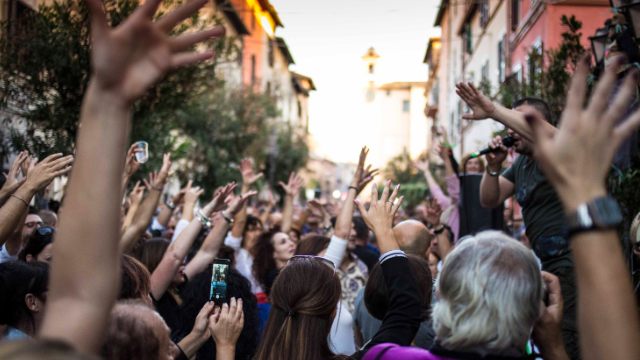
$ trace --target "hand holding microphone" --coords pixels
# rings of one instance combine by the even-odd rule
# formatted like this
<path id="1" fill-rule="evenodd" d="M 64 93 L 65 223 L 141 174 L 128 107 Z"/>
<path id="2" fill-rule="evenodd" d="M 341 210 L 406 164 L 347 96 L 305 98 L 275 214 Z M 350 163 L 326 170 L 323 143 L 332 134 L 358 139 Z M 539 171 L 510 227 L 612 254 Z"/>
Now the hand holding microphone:
<path id="1" fill-rule="evenodd" d="M 504 140 L 501 136 L 497 136 L 488 143 L 487 148 L 476 153 L 472 154 L 471 158 L 484 155 L 486 154 L 487 164 L 489 171 L 496 172 L 500 171 L 502 164 L 506 158 L 508 154 L 508 147 L 514 146 L 514 139 L 509 136 L 505 137 Z"/>

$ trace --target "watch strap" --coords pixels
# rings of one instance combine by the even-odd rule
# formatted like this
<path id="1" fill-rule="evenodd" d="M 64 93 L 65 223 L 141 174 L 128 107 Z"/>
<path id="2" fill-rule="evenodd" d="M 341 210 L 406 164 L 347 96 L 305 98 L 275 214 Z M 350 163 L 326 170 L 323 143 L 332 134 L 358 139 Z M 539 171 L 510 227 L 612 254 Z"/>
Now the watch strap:
<path id="1" fill-rule="evenodd" d="M 495 177 L 499 175 L 500 175 L 500 174 L 499 170 L 498 172 L 492 172 L 489 170 L 489 166 L 486 166 L 486 173 L 490 175 L 491 176 Z"/>

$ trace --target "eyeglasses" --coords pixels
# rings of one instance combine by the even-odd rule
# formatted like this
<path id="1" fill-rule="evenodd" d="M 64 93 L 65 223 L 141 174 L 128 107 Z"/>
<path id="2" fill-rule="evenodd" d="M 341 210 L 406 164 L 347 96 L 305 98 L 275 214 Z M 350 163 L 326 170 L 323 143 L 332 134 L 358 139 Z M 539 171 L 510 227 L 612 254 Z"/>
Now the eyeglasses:
<path id="1" fill-rule="evenodd" d="M 36 231 L 39 235 L 44 236 L 51 234 L 54 232 L 55 228 L 46 226 L 45 226 L 37 229 Z"/>
<path id="2" fill-rule="evenodd" d="M 311 255 L 296 255 L 289 259 L 288 264 L 295 260 L 300 259 L 314 259 L 319 261 L 331 268 L 334 272 L 334 275 L 336 271 L 336 267 L 335 264 L 331 261 L 325 258 L 319 256 Z"/>
<path id="3" fill-rule="evenodd" d="M 33 221 L 35 222 L 31 222 L 25 223 L 25 226 L 28 228 L 40 227 L 45 223 L 38 221 Z"/>

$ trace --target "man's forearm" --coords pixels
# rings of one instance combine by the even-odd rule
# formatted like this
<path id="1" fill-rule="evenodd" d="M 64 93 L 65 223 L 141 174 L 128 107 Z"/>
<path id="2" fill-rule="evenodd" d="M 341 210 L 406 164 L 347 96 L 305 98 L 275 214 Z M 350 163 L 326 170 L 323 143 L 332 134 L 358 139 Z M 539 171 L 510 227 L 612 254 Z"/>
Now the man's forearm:
<path id="1" fill-rule="evenodd" d="M 640 353 L 640 344 L 638 340 L 640 333 L 640 327 L 628 272 L 624 265 L 624 261 L 616 230 L 604 232 L 591 231 L 579 234 L 571 238 L 572 250 L 575 265 L 578 290 L 578 324 L 581 337 L 581 351 L 585 360 L 592 359 L 615 359 L 619 360 L 636 359 Z"/>
<path id="2" fill-rule="evenodd" d="M 62 213 L 56 245 L 56 257 L 51 272 L 48 308 L 40 333 L 40 337 L 57 339 L 77 345 L 80 352 L 87 353 L 95 352 L 103 345 L 103 337 L 111 307 L 115 300 L 119 284 L 119 256 L 121 185 L 125 152 L 130 124 L 130 104 L 123 103 L 117 94 L 102 92 L 91 82 L 83 102 L 74 169 L 69 181 L 68 194 L 65 200 L 65 209 Z M 87 210 L 86 204 L 95 204 Z M 105 157 L 105 151 L 110 155 Z"/>
<path id="3" fill-rule="evenodd" d="M 194 357 L 199 349 L 204 345 L 209 338 L 201 336 L 195 335 L 192 333 L 183 338 L 178 344 L 178 345 L 182 350 L 188 359 L 190 359 Z"/>
<path id="4" fill-rule="evenodd" d="M 36 189 L 31 188 L 27 183 L 18 189 L 14 194 L 24 200 L 24 202 L 16 197 L 10 196 L 5 205 L 0 208 L 0 229 L 0 246 L 2 246 L 16 230 L 21 229 L 20 223 L 23 224 L 28 212 L 28 204 L 34 195 L 35 195 Z"/>
<path id="5" fill-rule="evenodd" d="M 492 176 L 486 173 L 485 173 L 481 181 L 480 194 L 480 202 L 483 207 L 492 209 L 496 207 L 500 200 L 500 191 L 499 176 Z"/>
<path id="6" fill-rule="evenodd" d="M 157 218 L 158 223 L 164 227 L 166 228 L 171 219 L 173 212 L 166 204 L 162 204 L 162 209 L 160 213 Z"/>
<path id="7" fill-rule="evenodd" d="M 530 142 L 534 142 L 533 134 L 531 129 L 526 121 L 523 113 L 500 106 L 496 106 L 495 111 L 491 114 L 491 118 L 501 123 L 506 127 L 512 130 Z M 554 126 L 547 122 L 544 126 L 553 131 L 558 131 Z M 552 119 L 547 119 L 545 120 L 549 121 Z"/>

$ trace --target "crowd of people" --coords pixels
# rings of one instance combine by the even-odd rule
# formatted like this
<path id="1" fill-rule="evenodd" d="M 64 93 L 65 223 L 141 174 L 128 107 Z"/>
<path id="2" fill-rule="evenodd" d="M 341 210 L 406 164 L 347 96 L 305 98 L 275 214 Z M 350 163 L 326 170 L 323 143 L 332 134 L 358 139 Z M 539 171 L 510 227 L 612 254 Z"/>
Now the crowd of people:
<path id="1" fill-rule="evenodd" d="M 294 172 L 282 186 L 285 196 L 281 212 L 272 196 L 267 203 L 258 203 L 256 182 L 262 177 L 248 158 L 237 165 L 241 183 L 218 184 L 210 201 L 200 201 L 206 190 L 190 183 L 168 198 L 165 188 L 172 173 L 171 153 L 164 155 L 162 167 L 128 192 L 131 179 L 138 169 L 136 143 L 128 148 L 132 105 L 170 70 L 208 59 L 213 54 L 189 51 L 198 43 L 225 34 L 222 26 L 172 38 L 170 30 L 205 6 L 206 0 L 191 0 L 154 21 L 161 0 L 148 0 L 116 28 L 108 27 L 101 0 L 85 0 L 91 15 L 93 77 L 84 97 L 75 156 L 55 154 L 40 161 L 25 151 L 17 155 L 0 191 L 0 359 L 105 359 L 109 360 L 214 359 L 307 359 L 424 360 L 505 359 L 639 359 L 640 322 L 617 233 L 622 218 L 616 201 L 607 195 L 605 180 L 618 146 L 640 127 L 640 111 L 619 124 L 636 89 L 637 71 L 628 76 L 611 105 L 607 104 L 617 80 L 618 63 L 610 66 L 587 102 L 588 56 L 577 65 L 559 128 L 553 127 L 548 105 L 539 99 L 524 98 L 508 109 L 496 105 L 470 84 L 458 83 L 456 92 L 471 108 L 470 120 L 494 119 L 507 127 L 520 157 L 501 174 L 507 151 L 499 136 L 490 141 L 487 159 L 462 160 L 464 173 L 482 174 L 479 202 L 486 207 L 496 207 L 514 195 L 522 210 L 528 244 L 495 229 L 460 237 L 460 182 L 446 137 L 435 150 L 445 163 L 446 192 L 439 186 L 426 163 L 415 163 L 424 173 L 432 195 L 410 220 L 399 217 L 401 184 L 373 181 L 379 171 L 366 165 L 368 149 L 363 147 L 344 202 L 335 207 L 313 200 L 300 207 L 296 202 L 304 180 Z M 69 180 L 60 209 L 33 211 L 30 203 L 57 177 L 68 174 Z M 359 200 L 360 193 L 370 185 L 371 201 Z M 217 258 L 227 265 L 213 268 Z"/>

